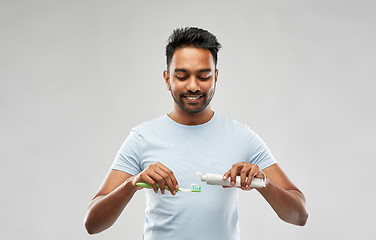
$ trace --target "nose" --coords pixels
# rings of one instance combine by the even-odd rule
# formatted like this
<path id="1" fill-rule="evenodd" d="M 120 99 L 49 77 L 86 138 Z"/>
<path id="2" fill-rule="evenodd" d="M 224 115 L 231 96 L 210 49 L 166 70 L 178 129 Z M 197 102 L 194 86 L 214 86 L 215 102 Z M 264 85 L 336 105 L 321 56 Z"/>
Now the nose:
<path id="1" fill-rule="evenodd" d="M 200 88 L 198 79 L 194 76 L 193 76 L 189 78 L 187 82 L 186 89 L 188 91 L 193 92 L 200 91 Z"/>

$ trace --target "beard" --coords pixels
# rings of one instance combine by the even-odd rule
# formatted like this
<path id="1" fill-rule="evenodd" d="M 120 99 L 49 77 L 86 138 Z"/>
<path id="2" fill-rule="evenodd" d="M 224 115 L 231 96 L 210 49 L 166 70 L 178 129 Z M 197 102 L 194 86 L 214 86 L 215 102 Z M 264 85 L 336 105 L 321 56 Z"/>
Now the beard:
<path id="1" fill-rule="evenodd" d="M 187 113 L 198 113 L 204 110 L 210 103 L 214 95 L 215 89 L 215 85 L 214 88 L 208 91 L 210 92 L 206 93 L 203 93 L 199 92 L 191 93 L 193 92 L 182 93 L 177 96 L 170 90 L 172 96 L 175 102 L 179 107 L 182 110 Z M 203 98 L 203 101 L 201 101 L 197 103 L 192 103 L 190 104 L 183 101 L 183 98 L 187 95 L 192 96 L 196 96 L 203 95 L 199 98 Z"/>

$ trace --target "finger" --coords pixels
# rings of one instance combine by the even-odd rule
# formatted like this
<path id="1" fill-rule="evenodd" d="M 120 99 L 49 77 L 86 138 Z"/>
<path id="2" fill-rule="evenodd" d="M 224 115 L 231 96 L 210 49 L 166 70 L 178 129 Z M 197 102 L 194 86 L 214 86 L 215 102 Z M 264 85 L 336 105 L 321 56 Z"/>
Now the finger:
<path id="1" fill-rule="evenodd" d="M 171 180 L 171 178 L 169 174 L 164 171 L 160 169 L 160 170 L 156 173 L 160 175 L 162 179 L 160 184 L 161 190 L 163 187 L 163 193 L 166 188 L 172 193 L 170 194 L 174 194 L 175 190 L 175 187 Z"/>
<path id="2" fill-rule="evenodd" d="M 241 188 L 245 188 L 246 186 L 246 182 L 247 176 L 249 172 L 252 168 L 253 165 L 249 163 L 250 164 L 244 164 L 241 170 L 240 171 L 240 180 Z"/>
<path id="3" fill-rule="evenodd" d="M 234 164 L 230 170 L 231 185 L 234 186 L 235 186 L 236 182 L 236 177 L 238 174 L 239 170 L 243 165 L 243 163 L 237 163 L 239 164 Z"/>
<path id="4" fill-rule="evenodd" d="M 231 185 L 234 186 L 235 186 L 236 182 L 236 178 L 238 170 L 239 169 L 235 166 L 233 166 L 230 171 L 230 177 Z"/>
<path id="5" fill-rule="evenodd" d="M 247 181 L 246 186 L 246 188 L 249 188 L 254 177 L 257 173 L 259 171 L 259 167 L 256 165 L 252 165 L 252 167 L 249 172 Z"/>
<path id="6" fill-rule="evenodd" d="M 157 192 L 158 194 L 158 188 L 156 181 L 153 179 L 154 178 L 146 174 L 144 175 L 143 175 L 139 178 L 144 182 L 150 185 L 156 194 Z M 148 172 L 148 174 L 152 174 L 154 173 Z"/>
<path id="7" fill-rule="evenodd" d="M 152 178 L 153 183 L 156 187 L 156 188 L 158 192 L 158 188 L 159 188 L 162 194 L 166 193 L 165 192 L 165 188 L 166 184 L 164 178 L 160 175 L 162 174 L 160 168 L 154 164 L 153 164 L 149 166 L 148 169 L 147 173 L 150 178 Z M 155 189 L 153 185 L 152 184 L 154 190 Z M 157 185 L 158 183 L 158 186 Z"/>
<path id="8" fill-rule="evenodd" d="M 160 171 L 157 173 L 161 175 L 165 182 L 165 183 L 169 189 L 170 193 L 174 195 L 176 194 L 176 191 L 175 190 L 179 188 L 178 183 L 174 174 L 171 170 L 163 165 L 164 164 L 159 163 L 158 167 L 160 168 Z"/>
<path id="9" fill-rule="evenodd" d="M 166 184 L 164 179 L 163 176 L 164 176 L 163 169 L 162 171 L 160 167 L 157 162 L 156 164 L 151 164 L 148 168 L 149 172 L 150 172 L 149 176 L 154 180 L 156 184 L 158 184 L 160 190 L 163 195 L 165 192 L 165 188 Z"/>
<path id="10" fill-rule="evenodd" d="M 154 179 L 155 179 L 155 180 L 159 186 L 159 188 L 162 194 L 165 194 L 165 190 L 166 184 L 164 179 L 163 176 L 161 176 L 159 172 L 156 171 L 155 174 L 156 174 Z"/>
<path id="11" fill-rule="evenodd" d="M 162 164 L 160 163 L 156 163 L 160 165 L 157 165 L 168 174 L 170 179 L 172 183 L 172 189 L 178 189 L 179 187 L 178 182 L 173 172 L 168 168 Z"/>
<path id="12" fill-rule="evenodd" d="M 227 180 L 231 173 L 231 170 L 227 171 L 223 176 L 223 180 Z"/>

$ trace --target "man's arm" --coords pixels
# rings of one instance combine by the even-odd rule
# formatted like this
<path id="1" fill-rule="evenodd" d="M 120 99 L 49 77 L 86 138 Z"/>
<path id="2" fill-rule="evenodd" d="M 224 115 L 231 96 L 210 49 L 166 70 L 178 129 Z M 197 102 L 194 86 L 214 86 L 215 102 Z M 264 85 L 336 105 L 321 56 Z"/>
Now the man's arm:
<path id="1" fill-rule="evenodd" d="M 266 200 L 281 219 L 289 223 L 297 225 L 304 226 L 308 218 L 309 214 L 306 208 L 305 198 L 302 192 L 290 181 L 285 173 L 284 173 L 277 163 L 263 170 L 267 177 L 266 180 L 266 187 L 257 189 L 260 193 Z"/>
<path id="2" fill-rule="evenodd" d="M 177 195 L 175 190 L 179 188 L 178 183 L 172 171 L 159 162 L 156 163 L 149 165 L 149 167 L 138 174 L 133 176 L 130 174 L 116 170 L 110 170 L 98 192 L 89 204 L 85 220 L 85 226 L 88 233 L 93 234 L 103 231 L 113 225 L 125 207 L 131 199 L 136 191 L 142 189 L 142 187 L 137 186 L 136 183 L 141 182 L 145 182 L 153 187 L 152 188 L 157 194 L 158 190 L 157 183 L 160 187 L 161 194 L 165 194 L 165 186 L 167 186 L 172 195 Z"/>
<path id="3" fill-rule="evenodd" d="M 253 177 L 262 178 L 266 181 L 266 188 L 256 188 L 266 200 L 281 219 L 289 223 L 302 226 L 305 225 L 309 215 L 307 209 L 306 210 L 305 198 L 302 192 L 290 181 L 285 173 L 281 169 L 278 164 L 274 164 L 260 171 L 258 166 L 250 163 L 243 162 L 241 163 L 234 164 L 230 170 L 224 174 L 224 179 L 230 178 L 234 186 L 236 176 L 241 176 L 241 189 L 246 190 L 253 189 L 249 187 Z"/>
<path id="4" fill-rule="evenodd" d="M 115 170 L 110 170 L 102 185 L 97 193 L 89 204 L 85 220 L 85 227 L 89 234 L 93 234 L 98 233 L 110 227 L 114 223 L 133 196 L 137 189 L 132 182 L 132 175 L 121 171 Z"/>

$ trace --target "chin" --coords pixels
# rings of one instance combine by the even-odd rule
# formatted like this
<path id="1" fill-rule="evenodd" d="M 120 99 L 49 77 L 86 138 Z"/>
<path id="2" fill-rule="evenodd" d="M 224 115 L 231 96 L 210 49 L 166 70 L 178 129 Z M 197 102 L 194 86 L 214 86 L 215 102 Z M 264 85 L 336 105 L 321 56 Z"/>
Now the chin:
<path id="1" fill-rule="evenodd" d="M 204 109 L 205 111 L 206 105 L 205 107 L 201 106 L 202 107 L 193 108 L 185 107 L 181 107 L 182 110 L 188 113 L 194 114 L 202 112 Z"/>

